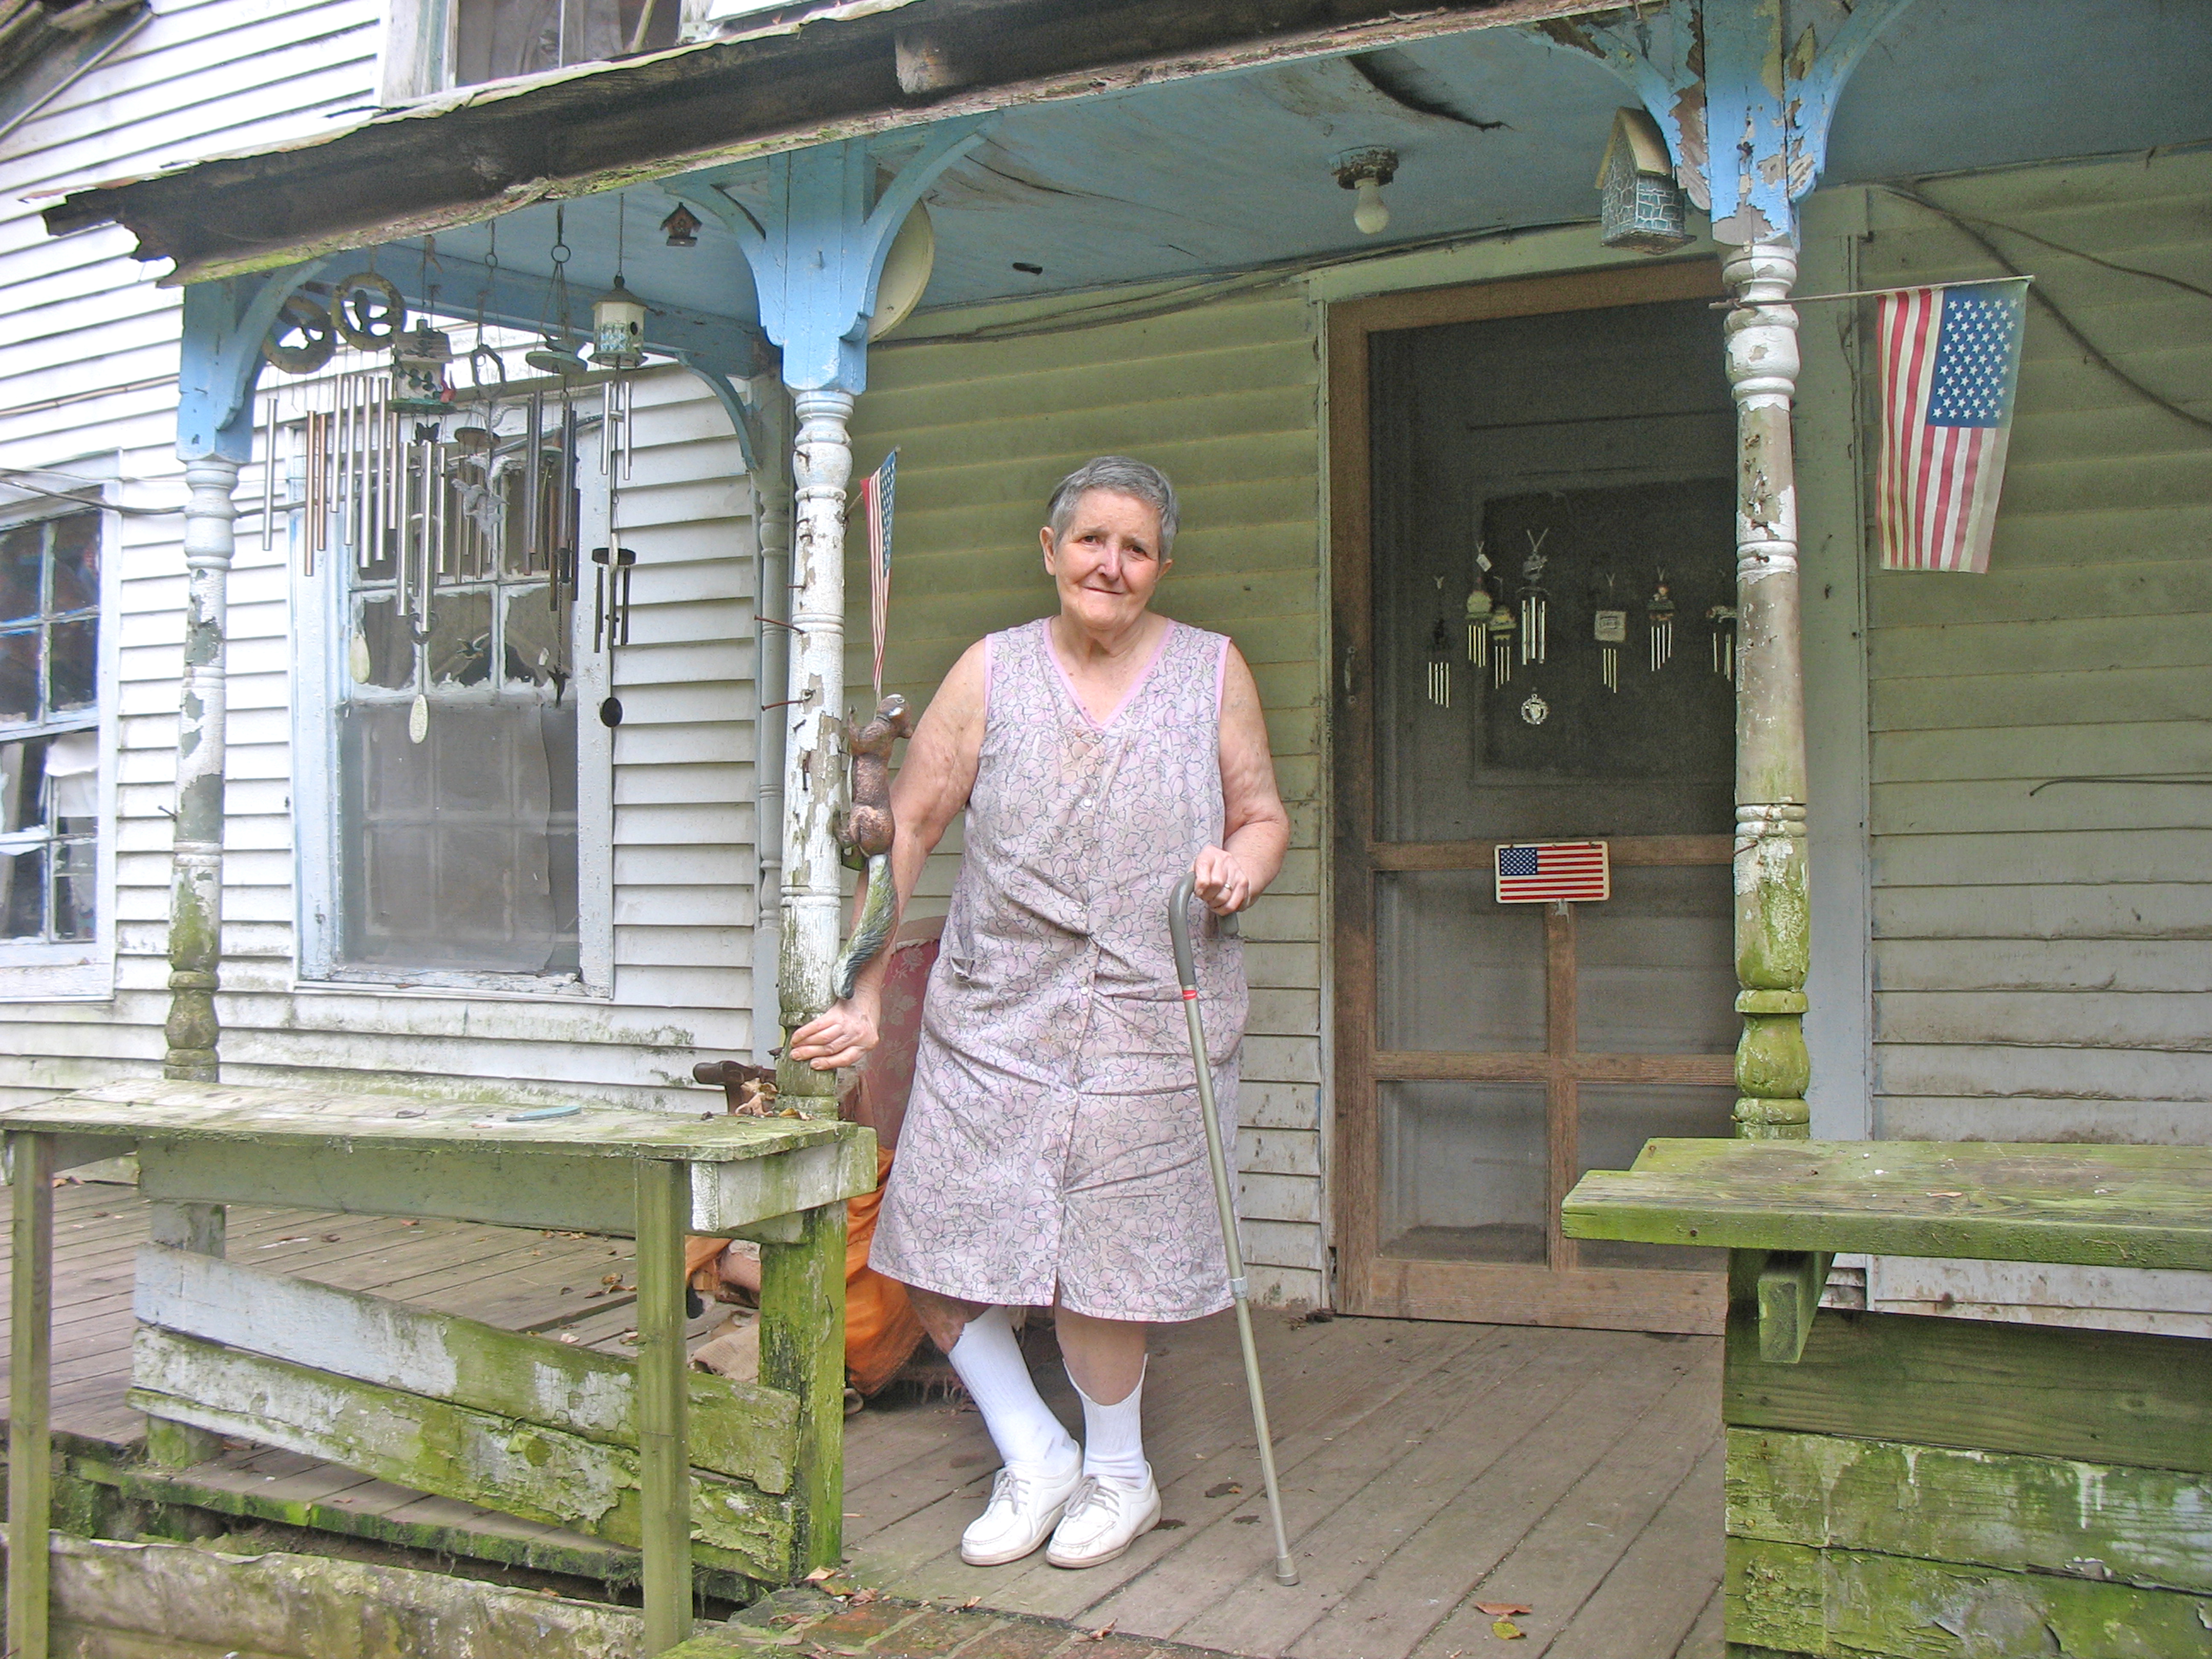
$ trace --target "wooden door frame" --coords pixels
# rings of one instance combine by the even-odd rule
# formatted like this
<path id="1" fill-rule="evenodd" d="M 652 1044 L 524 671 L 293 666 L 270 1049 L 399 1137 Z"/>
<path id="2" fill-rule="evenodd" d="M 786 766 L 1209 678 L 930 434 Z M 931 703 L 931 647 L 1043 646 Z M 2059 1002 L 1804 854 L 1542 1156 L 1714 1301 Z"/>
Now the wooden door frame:
<path id="1" fill-rule="evenodd" d="M 1334 1305 L 1348 1314 L 1717 1334 L 1726 1312 L 1724 1274 L 1660 1270 L 1584 1269 L 1572 1264 L 1572 1243 L 1559 1237 L 1555 1191 L 1547 1223 L 1551 1259 L 1546 1265 L 1474 1264 L 1384 1258 L 1380 1252 L 1378 1063 L 1392 1060 L 1376 1048 L 1375 876 L 1379 870 L 1486 868 L 1494 842 L 1376 844 L 1373 839 L 1376 771 L 1374 710 L 1355 695 L 1360 672 L 1373 684 L 1372 495 L 1370 335 L 1411 328 L 1725 295 L 1718 261 L 1703 258 L 1389 294 L 1331 304 L 1327 319 L 1331 552 L 1334 1097 L 1332 1185 L 1336 1251 Z M 1580 1081 L 1732 1083 L 1732 1056 L 1639 1055 L 1572 1060 L 1559 1050 L 1561 1018 L 1547 1020 L 1547 1122 Z M 1730 837 L 1723 836 L 1615 839 L 1613 860 L 1620 866 L 1728 863 Z M 1472 1053 L 1440 1065 L 1408 1055 L 1394 1077 L 1499 1078 L 1498 1057 Z M 1550 1187 L 1573 1180 L 1572 1128 L 1547 1137 Z M 1571 939 L 1573 917 L 1547 916 L 1547 963 L 1557 964 L 1562 930 Z M 1554 965 L 1547 968 L 1547 1001 L 1574 995 Z"/>

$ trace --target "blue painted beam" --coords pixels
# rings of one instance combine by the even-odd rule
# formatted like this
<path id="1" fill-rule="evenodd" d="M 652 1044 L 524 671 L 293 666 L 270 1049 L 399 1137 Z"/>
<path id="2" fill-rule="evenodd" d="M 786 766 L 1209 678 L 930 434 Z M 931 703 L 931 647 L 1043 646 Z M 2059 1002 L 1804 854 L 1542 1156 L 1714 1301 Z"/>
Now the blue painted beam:
<path id="1" fill-rule="evenodd" d="M 325 262 L 316 260 L 275 271 L 186 286 L 183 297 L 177 423 L 177 453 L 185 461 L 215 456 L 246 464 L 252 458 L 252 394 L 263 362 L 260 349 L 285 298 Z"/>

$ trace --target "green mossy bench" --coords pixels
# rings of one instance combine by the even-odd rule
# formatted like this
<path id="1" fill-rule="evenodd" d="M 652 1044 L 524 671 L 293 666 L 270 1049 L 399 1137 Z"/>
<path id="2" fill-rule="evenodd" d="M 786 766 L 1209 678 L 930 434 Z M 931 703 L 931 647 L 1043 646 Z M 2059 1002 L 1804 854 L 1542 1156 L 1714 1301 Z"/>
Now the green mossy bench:
<path id="1" fill-rule="evenodd" d="M 2156 1659 L 2212 1652 L 2212 1343 L 2191 1338 L 1816 1308 L 1831 1257 L 1843 1252 L 2212 1271 L 2212 1148 L 1883 1142 L 1792 1142 L 1652 1140 L 1630 1171 L 1588 1174 L 1563 1204 L 1565 1231 L 1574 1237 L 1729 1248 L 1731 1255 L 1723 1409 L 1726 1429 L 1726 1633 L 1729 1659 Z"/>
<path id="2" fill-rule="evenodd" d="M 155 1235 L 138 1259 L 131 1403 L 147 1414 L 149 1457 L 179 1465 L 212 1455 L 218 1435 L 240 1435 L 422 1491 L 581 1532 L 641 1550 L 647 1653 L 667 1650 L 690 1632 L 694 1563 L 773 1586 L 840 1559 L 846 1199 L 873 1188 L 878 1164 L 871 1132 L 830 1120 L 681 1115 L 590 1104 L 549 1111 L 389 1096 L 150 1080 L 119 1083 L 0 1114 L 14 1190 L 8 1629 L 16 1659 L 46 1659 L 53 1177 L 58 1171 L 135 1152 Z M 638 1353 L 635 1362 L 224 1261 L 225 1206 L 237 1203 L 455 1220 L 636 1239 Z M 686 1234 L 752 1237 L 762 1243 L 761 1371 L 756 1386 L 688 1370 L 683 1256 Z"/>

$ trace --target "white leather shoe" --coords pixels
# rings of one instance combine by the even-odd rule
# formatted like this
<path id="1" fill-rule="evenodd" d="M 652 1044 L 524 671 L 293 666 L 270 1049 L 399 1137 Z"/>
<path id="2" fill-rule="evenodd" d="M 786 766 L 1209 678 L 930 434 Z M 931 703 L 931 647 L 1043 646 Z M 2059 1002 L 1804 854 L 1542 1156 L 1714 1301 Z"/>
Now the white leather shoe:
<path id="1" fill-rule="evenodd" d="M 1149 1463 L 1143 1481 L 1135 1484 L 1113 1476 L 1085 1476 L 1066 1504 L 1065 1513 L 1053 1535 L 1047 1553 L 1050 1565 L 1070 1569 L 1094 1566 L 1119 1558 L 1138 1537 L 1158 1524 L 1162 1500 Z"/>
<path id="2" fill-rule="evenodd" d="M 1070 1446 L 1062 1462 L 1048 1465 L 1006 1463 L 996 1474 L 988 1507 L 963 1533 L 960 1551 L 964 1562 L 975 1566 L 1006 1565 L 1031 1554 L 1050 1536 L 1082 1481 L 1080 1449 Z"/>

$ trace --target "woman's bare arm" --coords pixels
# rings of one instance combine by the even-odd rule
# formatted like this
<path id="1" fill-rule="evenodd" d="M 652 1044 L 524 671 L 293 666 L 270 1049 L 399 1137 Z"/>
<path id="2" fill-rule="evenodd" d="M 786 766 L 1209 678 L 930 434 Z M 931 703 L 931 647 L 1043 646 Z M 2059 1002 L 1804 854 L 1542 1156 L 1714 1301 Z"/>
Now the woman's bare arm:
<path id="1" fill-rule="evenodd" d="M 955 817 L 965 808 L 975 782 L 984 727 L 986 645 L 980 641 L 962 655 L 924 711 L 892 784 L 891 804 L 896 831 L 890 866 L 898 914 L 902 915 L 926 862 Z M 881 989 L 890 953 L 886 947 L 858 977 L 851 1000 L 836 1004 L 792 1035 L 790 1056 L 823 1071 L 853 1065 L 877 1042 Z"/>
<path id="2" fill-rule="evenodd" d="M 1242 655 L 1232 644 L 1227 650 L 1220 715 L 1219 757 L 1224 798 L 1224 845 L 1203 850 L 1193 866 L 1197 895 L 1218 915 L 1227 915 L 1245 908 L 1278 876 L 1288 848 L 1291 827 L 1278 792 L 1263 714 L 1255 682 Z"/>

